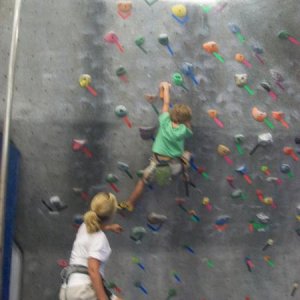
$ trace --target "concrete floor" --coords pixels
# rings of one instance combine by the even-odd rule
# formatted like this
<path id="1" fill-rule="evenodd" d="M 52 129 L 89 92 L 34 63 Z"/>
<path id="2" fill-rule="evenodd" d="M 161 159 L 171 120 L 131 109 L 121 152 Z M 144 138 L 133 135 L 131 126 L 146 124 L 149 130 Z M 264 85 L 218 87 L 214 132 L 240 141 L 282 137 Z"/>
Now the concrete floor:
<path id="1" fill-rule="evenodd" d="M 16 239 L 24 252 L 24 267 L 22 300 L 56 300 L 60 284 L 58 259 L 68 259 L 75 235 L 73 216 L 84 212 L 89 204 L 73 191 L 74 186 L 92 195 L 99 189 L 111 190 L 104 184 L 107 173 L 115 173 L 119 178 L 119 200 L 125 199 L 132 189 L 137 178 L 132 180 L 118 170 L 117 161 L 128 162 L 133 173 L 147 165 L 147 160 L 151 153 L 151 143 L 139 138 L 138 127 L 156 125 L 157 117 L 151 106 L 144 99 L 144 93 L 155 93 L 161 80 L 170 80 L 173 73 L 180 70 L 182 63 L 186 61 L 193 63 L 200 85 L 196 86 L 185 76 L 188 92 L 178 87 L 172 87 L 172 103 L 186 102 L 192 107 L 194 136 L 186 145 L 193 152 L 198 165 L 205 166 L 211 179 L 207 180 L 191 170 L 192 178 L 199 190 L 191 189 L 191 195 L 186 200 L 186 207 L 196 210 L 201 219 L 200 223 L 192 222 L 184 212 L 177 207 L 175 197 L 184 197 L 184 188 L 180 179 L 163 189 L 155 186 L 153 191 L 147 190 L 135 212 L 125 218 L 117 216 L 116 220 L 125 228 L 121 237 L 108 234 L 114 251 L 107 269 L 107 281 L 113 281 L 122 289 L 124 299 L 142 299 L 146 296 L 134 286 L 134 281 L 141 280 L 152 299 L 165 300 L 171 287 L 177 290 L 177 299 L 236 300 L 249 296 L 251 300 L 271 299 L 276 300 L 289 299 L 293 283 L 299 279 L 299 236 L 294 232 L 299 225 L 295 218 L 299 192 L 300 165 L 282 153 L 283 145 L 295 147 L 294 138 L 299 133 L 300 71 L 300 47 L 277 38 L 277 32 L 284 29 L 300 39 L 300 2 L 296 0 L 264 0 L 231 0 L 221 13 L 214 9 L 205 14 L 199 4 L 187 4 L 190 20 L 184 28 L 171 17 L 172 1 L 159 1 L 150 7 L 143 1 L 133 1 L 133 14 L 125 21 L 117 15 L 115 1 L 93 0 L 38 1 L 28 0 L 23 3 L 21 15 L 20 40 L 16 73 L 12 137 L 22 154 L 22 178 L 18 211 Z M 247 154 L 256 143 L 257 135 L 269 131 L 265 125 L 254 121 L 250 112 L 254 105 L 267 112 L 282 110 L 290 127 L 289 131 L 270 117 L 276 128 L 272 132 L 275 144 L 266 148 L 260 148 L 252 157 Z M 12 3 L 3 0 L 0 5 L 1 33 L 0 57 L 2 61 L 1 78 L 1 100 L 5 97 L 5 78 L 10 39 Z M 148 232 L 141 244 L 136 244 L 128 237 L 133 226 L 146 226 L 146 215 L 153 211 L 166 214 L 169 220 L 158 233 Z M 269 229 L 264 232 L 248 232 L 248 223 L 260 212 L 267 214 L 271 219 Z M 42 203 L 56 194 L 69 206 L 58 214 L 50 214 Z M 90 73 L 99 97 L 93 97 L 78 85 L 78 76 L 83 73 Z M 94 157 L 90 159 L 71 150 L 73 138 L 86 139 Z M 216 41 L 225 60 L 224 64 L 202 50 L 202 44 L 211 40 Z M 249 84 L 255 91 L 255 97 L 235 85 L 234 74 L 245 72 L 249 74 Z M 120 103 L 127 107 L 134 128 L 129 129 L 114 114 L 114 107 Z M 225 180 L 228 175 L 235 176 L 235 183 L 247 196 L 246 200 L 230 199 L 232 190 Z M 103 36 L 110 30 L 115 31 L 126 51 L 122 54 L 115 47 L 103 41 Z M 234 166 L 229 166 L 216 152 L 217 144 L 225 144 L 231 149 Z M 260 169 L 260 165 L 268 165 L 273 175 L 283 179 L 282 186 L 267 182 Z M 251 187 L 233 169 L 243 163 L 247 165 L 254 181 Z M 174 58 L 156 41 L 159 33 L 167 33 L 175 53 Z M 266 196 L 273 197 L 278 206 L 274 209 L 259 202 L 254 192 L 260 188 Z M 228 229 L 224 233 L 214 229 L 215 220 L 223 214 L 231 217 Z M 281 91 L 272 80 L 269 69 L 278 69 L 284 76 L 285 91 Z M 247 41 L 243 45 L 228 29 L 229 21 L 238 24 Z M 268 80 L 280 98 L 274 102 L 259 85 L 262 80 Z M 246 136 L 243 156 L 238 154 L 232 137 L 239 132 Z M 226 128 L 220 129 L 207 115 L 207 109 L 217 109 Z M 258 41 L 264 49 L 264 66 L 254 56 L 250 46 Z M 249 70 L 232 59 L 240 51 L 254 66 Z M 114 73 L 121 64 L 128 72 L 129 84 L 123 83 Z M 295 176 L 292 180 L 279 171 L 281 163 L 289 163 Z M 148 54 L 143 53 L 134 43 L 135 38 L 143 34 Z M 210 197 L 213 208 L 210 213 L 200 204 L 204 196 Z M 146 267 L 145 273 L 132 263 L 132 256 L 138 256 Z M 253 272 L 248 272 L 244 259 L 249 255 L 255 265 Z M 275 241 L 274 246 L 262 253 L 262 248 L 270 237 Z M 276 264 L 272 268 L 263 260 L 267 254 Z M 171 274 L 174 269 L 183 281 L 178 284 Z M 195 255 L 183 249 L 184 243 L 193 248 Z M 208 267 L 207 260 L 213 261 L 214 267 Z"/>

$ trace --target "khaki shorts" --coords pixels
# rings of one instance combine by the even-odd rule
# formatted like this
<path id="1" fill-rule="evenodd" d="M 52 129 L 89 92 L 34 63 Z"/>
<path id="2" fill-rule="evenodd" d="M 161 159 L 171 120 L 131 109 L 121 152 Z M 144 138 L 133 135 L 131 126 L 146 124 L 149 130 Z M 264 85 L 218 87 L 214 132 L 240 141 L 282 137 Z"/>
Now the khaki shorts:
<path id="1" fill-rule="evenodd" d="M 171 176 L 175 176 L 179 175 L 182 171 L 182 165 L 184 161 L 184 164 L 185 168 L 188 168 L 191 155 L 191 153 L 186 151 L 185 151 L 182 156 L 181 158 L 172 158 L 165 160 L 160 158 L 160 162 L 159 162 L 155 154 L 148 160 L 150 160 L 150 164 L 143 171 L 143 181 L 147 184 L 149 184 L 154 181 L 155 173 L 156 170 L 159 164 L 161 162 L 166 163 L 169 165 L 171 172 Z"/>
<path id="2" fill-rule="evenodd" d="M 93 288 L 91 284 L 88 284 L 84 285 L 72 286 L 70 287 L 66 286 L 62 286 L 60 290 L 59 296 L 59 300 L 98 300 L 98 299 Z M 109 299 L 114 300 L 118 299 L 115 295 L 111 295 Z"/>

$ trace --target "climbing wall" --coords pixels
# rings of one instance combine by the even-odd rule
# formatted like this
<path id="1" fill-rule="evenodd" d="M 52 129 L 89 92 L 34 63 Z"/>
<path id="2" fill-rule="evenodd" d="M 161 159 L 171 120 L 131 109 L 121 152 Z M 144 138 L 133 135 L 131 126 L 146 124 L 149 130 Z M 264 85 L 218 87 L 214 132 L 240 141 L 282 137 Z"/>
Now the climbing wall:
<path id="1" fill-rule="evenodd" d="M 115 191 L 120 202 L 128 197 L 138 178 L 135 172 L 146 166 L 151 153 L 152 139 L 142 140 L 138 128 L 157 126 L 157 112 L 161 106 L 160 100 L 146 101 L 145 94 L 157 95 L 160 81 L 172 82 L 171 103 L 187 103 L 193 110 L 193 137 L 185 147 L 193 153 L 189 196 L 180 177 L 164 188 L 155 185 L 148 187 L 134 212 L 114 219 L 125 228 L 121 235 L 108 234 L 113 252 L 106 274 L 107 279 L 124 299 L 227 299 L 276 300 L 300 297 L 295 284 L 299 282 L 299 224 L 297 217 L 300 172 L 298 159 L 299 115 L 300 89 L 299 0 L 269 0 L 185 1 L 184 6 L 174 6 L 182 3 L 175 1 L 139 0 L 118 8 L 117 1 L 85 0 L 44 1 L 29 0 L 23 2 L 16 78 L 12 138 L 22 154 L 22 181 L 18 211 L 16 239 L 24 251 L 23 300 L 57 299 L 60 283 L 59 272 L 68 260 L 81 215 L 88 209 L 90 199 L 99 191 Z M 169 218 L 160 228 L 147 224 L 147 215 L 152 212 L 163 214 Z M 139 242 L 129 237 L 136 226 L 144 227 L 145 233 Z M 133 179 L 118 167 L 118 161 L 127 164 Z M 117 179 L 112 187 L 106 180 L 111 173 L 110 179 Z M 258 142 L 258 135 L 260 143 L 254 154 L 249 154 Z M 118 105 L 126 106 L 127 112 L 122 108 L 114 112 Z"/>

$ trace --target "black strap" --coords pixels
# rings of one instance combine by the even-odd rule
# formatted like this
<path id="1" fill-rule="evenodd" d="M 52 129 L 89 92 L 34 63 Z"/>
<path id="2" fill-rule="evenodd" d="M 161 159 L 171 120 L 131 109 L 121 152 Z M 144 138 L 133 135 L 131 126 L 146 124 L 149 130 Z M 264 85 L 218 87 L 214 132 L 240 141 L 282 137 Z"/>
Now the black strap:
<path id="1" fill-rule="evenodd" d="M 154 153 L 154 156 L 158 163 L 157 165 L 158 167 L 161 166 L 168 166 L 170 161 L 171 160 L 160 160 L 158 156 L 158 154 Z"/>

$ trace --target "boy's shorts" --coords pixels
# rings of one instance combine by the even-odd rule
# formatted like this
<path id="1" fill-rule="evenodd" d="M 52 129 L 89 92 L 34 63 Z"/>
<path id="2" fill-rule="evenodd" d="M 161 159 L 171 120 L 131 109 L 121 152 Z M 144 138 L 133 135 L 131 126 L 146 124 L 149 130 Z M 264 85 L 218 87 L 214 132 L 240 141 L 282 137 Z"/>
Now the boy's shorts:
<path id="1" fill-rule="evenodd" d="M 145 184 L 149 184 L 153 182 L 155 178 L 155 173 L 157 169 L 157 167 L 161 164 L 165 164 L 169 166 L 171 171 L 171 176 L 176 176 L 182 172 L 183 165 L 186 170 L 189 166 L 189 162 L 191 157 L 191 153 L 187 151 L 186 150 L 180 158 L 169 158 L 165 157 L 161 158 L 159 155 L 155 154 L 150 158 L 150 164 L 143 171 L 143 180 Z"/>

